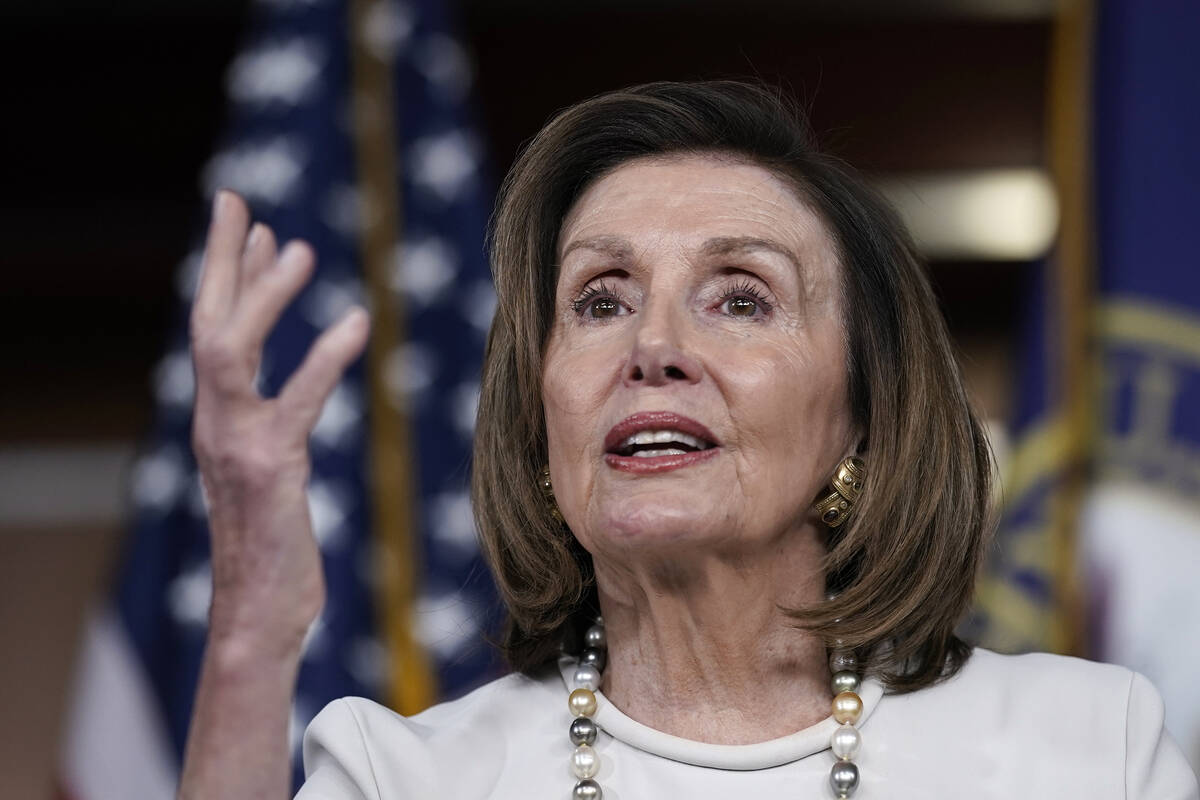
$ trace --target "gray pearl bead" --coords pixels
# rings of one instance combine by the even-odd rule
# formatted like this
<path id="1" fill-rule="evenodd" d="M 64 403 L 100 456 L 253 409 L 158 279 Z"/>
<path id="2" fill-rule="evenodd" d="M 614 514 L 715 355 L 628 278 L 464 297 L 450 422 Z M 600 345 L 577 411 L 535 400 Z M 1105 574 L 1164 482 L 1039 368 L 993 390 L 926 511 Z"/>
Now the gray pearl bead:
<path id="1" fill-rule="evenodd" d="M 601 800 L 603 795 L 599 784 L 590 779 L 585 779 L 578 782 L 573 789 L 572 796 L 573 800 Z"/>
<path id="2" fill-rule="evenodd" d="M 579 661 L 580 664 L 590 664 L 594 666 L 602 672 L 606 664 L 606 660 L 605 651 L 592 648 L 584 650 L 580 656 Z"/>
<path id="3" fill-rule="evenodd" d="M 594 625 L 587 629 L 584 635 L 584 643 L 587 648 L 603 649 L 606 645 L 606 639 L 605 630 L 602 626 Z"/>
<path id="4" fill-rule="evenodd" d="M 858 692 L 862 681 L 856 673 L 849 671 L 841 671 L 833 674 L 831 681 L 832 694 L 836 695 L 847 691 L 854 692 Z"/>
<path id="5" fill-rule="evenodd" d="M 832 768 L 830 774 L 830 785 L 835 795 L 840 798 L 846 798 L 851 796 L 857 788 L 859 781 L 859 771 L 857 765 L 849 761 L 838 761 Z"/>
<path id="6" fill-rule="evenodd" d="M 834 651 L 830 654 L 829 665 L 831 672 L 854 671 L 857 666 L 857 658 L 852 650 L 845 650 L 839 649 Z"/>
<path id="7" fill-rule="evenodd" d="M 591 745 L 595 743 L 597 737 L 598 729 L 597 725 L 589 718 L 583 717 L 578 717 L 571 722 L 569 730 L 569 736 L 572 743 L 577 746 L 586 744 Z"/>

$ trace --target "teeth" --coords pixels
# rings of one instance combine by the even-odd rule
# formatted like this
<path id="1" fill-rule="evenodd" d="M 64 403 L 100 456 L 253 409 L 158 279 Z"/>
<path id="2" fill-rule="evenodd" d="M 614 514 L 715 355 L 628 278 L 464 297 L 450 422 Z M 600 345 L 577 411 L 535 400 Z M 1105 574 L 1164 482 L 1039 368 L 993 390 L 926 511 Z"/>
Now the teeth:
<path id="1" fill-rule="evenodd" d="M 688 451 L 676 448 L 667 448 L 663 449 L 656 449 L 637 451 L 632 454 L 635 457 L 640 457 L 644 458 L 671 455 L 679 455 L 686 454 Z"/>
<path id="2" fill-rule="evenodd" d="M 666 429 L 664 430 L 644 430 L 631 435 L 621 442 L 620 447 L 622 449 L 638 445 L 666 444 L 674 442 L 686 445 L 699 450 L 708 449 L 711 445 L 698 438 L 675 430 Z M 672 452 L 678 448 L 671 448 Z M 657 451 L 645 451 L 656 453 Z"/>

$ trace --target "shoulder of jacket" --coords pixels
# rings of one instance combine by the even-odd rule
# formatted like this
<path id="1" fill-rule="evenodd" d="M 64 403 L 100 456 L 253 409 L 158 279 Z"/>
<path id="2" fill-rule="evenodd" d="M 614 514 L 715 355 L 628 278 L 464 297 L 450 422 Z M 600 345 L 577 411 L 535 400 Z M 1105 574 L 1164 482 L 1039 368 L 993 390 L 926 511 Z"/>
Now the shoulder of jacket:
<path id="1" fill-rule="evenodd" d="M 1104 690 L 1120 692 L 1123 698 L 1127 693 L 1135 675 L 1134 671 L 1122 666 L 1091 661 L 1082 658 L 1044 653 L 1031 653 L 1016 655 L 1007 655 L 977 647 L 958 675 L 948 681 L 985 682 L 994 686 L 1009 684 L 1030 687 L 1043 684 L 1068 685 L 1091 691 Z"/>
<path id="2" fill-rule="evenodd" d="M 405 716 L 377 702 L 361 697 L 344 697 L 330 703 L 313 722 L 313 726 L 334 726 L 346 733 L 359 733 L 369 742 L 384 733 L 389 738 L 409 735 L 424 739 L 446 730 L 479 723 L 482 718 L 501 718 L 517 714 L 528 715 L 550 698 L 557 696 L 550 675 L 542 679 L 534 679 L 518 673 L 512 673 L 489 682 L 456 699 L 438 704 L 411 716 Z"/>

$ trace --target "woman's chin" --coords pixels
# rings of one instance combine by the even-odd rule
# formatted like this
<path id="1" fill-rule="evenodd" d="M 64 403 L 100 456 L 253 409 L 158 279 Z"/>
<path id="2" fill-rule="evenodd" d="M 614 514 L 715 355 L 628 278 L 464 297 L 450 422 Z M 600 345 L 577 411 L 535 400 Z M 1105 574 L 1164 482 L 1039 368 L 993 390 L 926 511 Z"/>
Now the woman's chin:
<path id="1" fill-rule="evenodd" d="M 699 499 L 691 503 L 678 499 L 666 502 L 654 501 L 649 498 L 638 498 L 620 503 L 607 514 L 602 515 L 598 528 L 592 536 L 607 539 L 614 546 L 621 549 L 653 549 L 685 545 L 694 547 L 702 542 L 718 529 L 729 530 L 714 519 L 715 513 L 704 513 L 708 505 Z"/>

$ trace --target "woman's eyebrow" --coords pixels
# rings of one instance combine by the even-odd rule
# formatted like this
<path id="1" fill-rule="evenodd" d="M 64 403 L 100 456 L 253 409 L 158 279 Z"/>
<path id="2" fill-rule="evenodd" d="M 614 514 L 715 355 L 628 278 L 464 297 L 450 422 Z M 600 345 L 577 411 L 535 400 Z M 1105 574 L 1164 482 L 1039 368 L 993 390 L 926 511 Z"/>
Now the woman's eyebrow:
<path id="1" fill-rule="evenodd" d="M 709 239 L 703 244 L 700 250 L 701 254 L 708 257 L 716 257 L 765 251 L 776 253 L 786 258 L 800 275 L 801 268 L 799 260 L 791 250 L 776 241 L 759 237 L 745 236 L 739 237 L 717 237 Z"/>
<path id="2" fill-rule="evenodd" d="M 604 235 L 572 241 L 564 248 L 560 260 L 560 264 L 572 252 L 578 249 L 588 249 L 606 255 L 615 260 L 623 262 L 629 262 L 633 260 L 633 250 L 628 241 L 618 236 Z"/>

